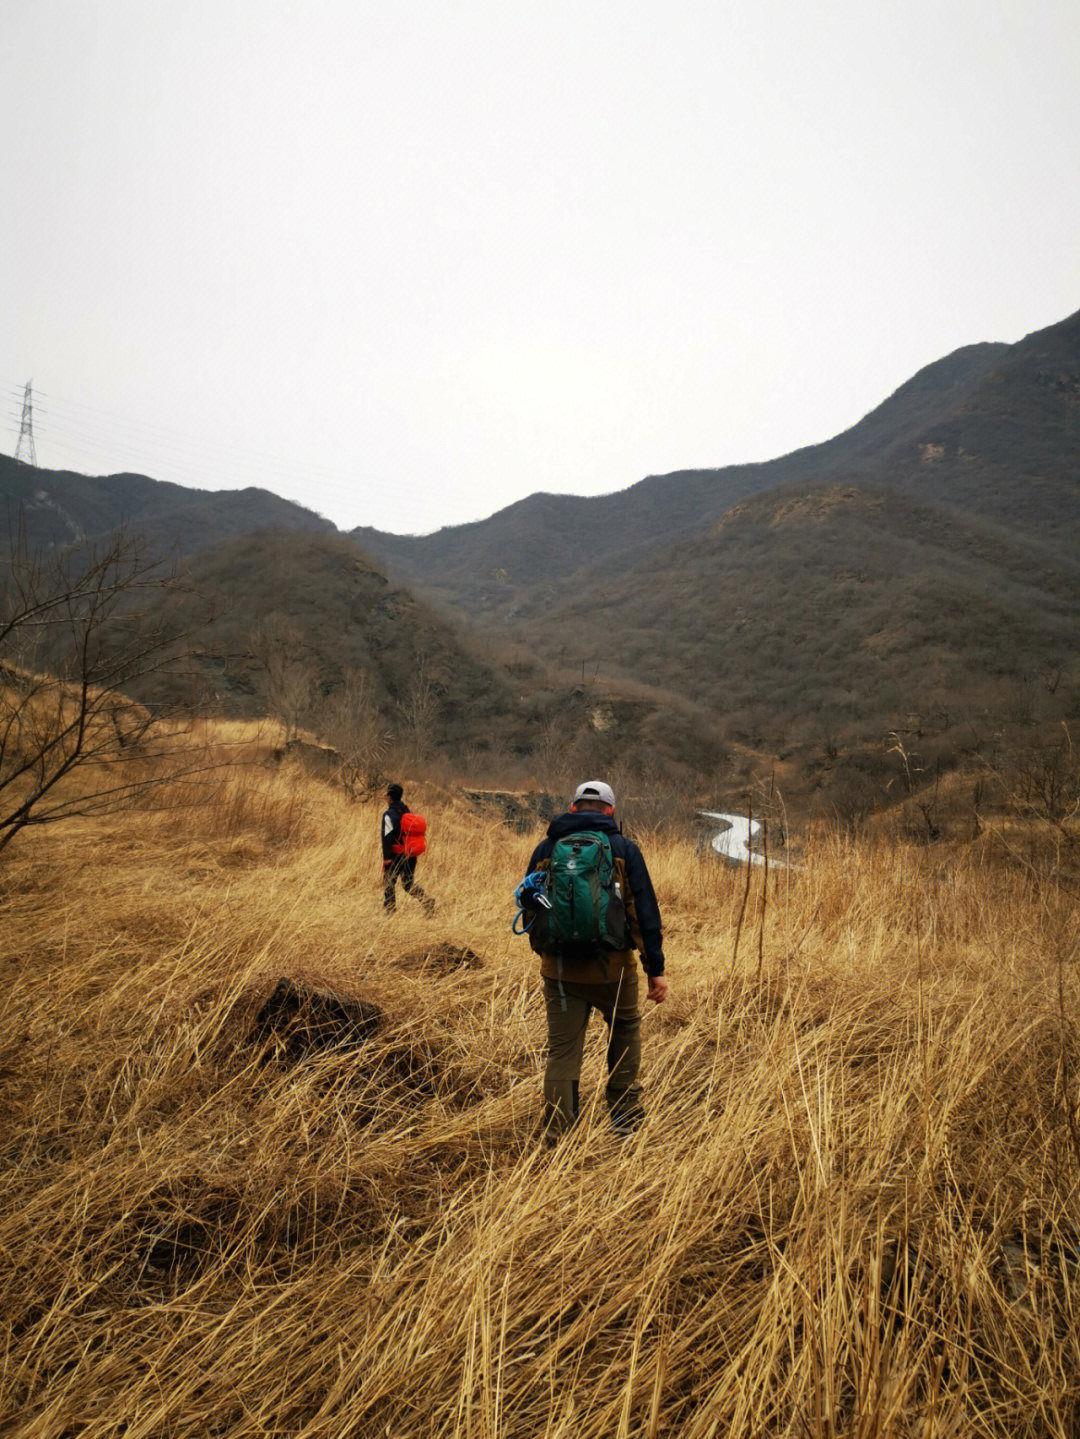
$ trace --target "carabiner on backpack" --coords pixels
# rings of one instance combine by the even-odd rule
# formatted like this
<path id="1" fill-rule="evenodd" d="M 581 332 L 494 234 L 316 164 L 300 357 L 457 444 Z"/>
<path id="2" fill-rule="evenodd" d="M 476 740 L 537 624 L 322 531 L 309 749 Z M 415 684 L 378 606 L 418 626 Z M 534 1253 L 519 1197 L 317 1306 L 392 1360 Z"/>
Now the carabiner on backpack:
<path id="1" fill-rule="evenodd" d="M 514 896 L 517 908 L 512 926 L 513 933 L 520 935 L 526 934 L 535 917 L 535 909 L 540 908 L 551 909 L 551 903 L 547 893 L 548 875 L 543 871 L 533 871 L 517 886 Z M 518 925 L 518 920 L 522 921 L 520 929 Z M 526 916 L 526 911 L 533 911 Z"/>

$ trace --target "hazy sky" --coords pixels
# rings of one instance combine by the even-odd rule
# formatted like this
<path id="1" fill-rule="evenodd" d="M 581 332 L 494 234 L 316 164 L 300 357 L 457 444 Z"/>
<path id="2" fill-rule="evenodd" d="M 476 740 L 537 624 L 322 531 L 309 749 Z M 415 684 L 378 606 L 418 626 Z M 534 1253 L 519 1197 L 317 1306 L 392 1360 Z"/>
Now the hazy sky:
<path id="1" fill-rule="evenodd" d="M 34 378 L 38 463 L 102 474 L 125 469 L 208 489 L 261 485 L 317 509 L 337 523 L 416 532 L 474 519 L 539 489 L 590 494 L 622 488 L 651 473 L 769 458 L 845 429 L 923 365 L 968 342 L 1017 339 L 1080 308 L 1080 9 L 1074 0 L 919 0 L 915 3 L 593 3 L 405 0 L 376 7 L 329 0 L 39 0 L 5 4 L 0 22 L 0 345 L 1 449 L 15 450 L 22 384 Z"/>

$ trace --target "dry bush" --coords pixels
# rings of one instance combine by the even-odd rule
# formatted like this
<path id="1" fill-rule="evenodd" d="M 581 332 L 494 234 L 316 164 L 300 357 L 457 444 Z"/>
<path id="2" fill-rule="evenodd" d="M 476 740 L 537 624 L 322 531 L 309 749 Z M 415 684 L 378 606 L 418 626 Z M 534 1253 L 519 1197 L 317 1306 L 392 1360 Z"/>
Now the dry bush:
<path id="1" fill-rule="evenodd" d="M 114 770 L 133 756 L 153 754 L 158 762 L 155 784 L 176 757 L 162 746 L 158 720 L 183 708 L 162 698 L 185 670 L 184 647 L 198 621 L 181 618 L 189 587 L 135 537 L 120 531 L 98 543 L 84 542 L 35 555 L 22 532 L 11 536 L 10 552 L 0 563 L 0 851 L 25 829 L 55 822 L 74 814 L 100 813 L 123 806 L 132 794 L 132 772 L 117 778 Z M 127 697 L 156 698 L 154 713 Z M 78 776 L 76 803 L 69 781 Z"/>
<path id="2" fill-rule="evenodd" d="M 432 825 L 422 881 L 439 902 L 433 921 L 403 896 L 392 919 L 380 911 L 378 813 L 304 777 L 240 770 L 213 804 L 54 827 L 15 850 L 2 889 L 6 999 L 0 1034 L 8 1103 L 0 1134 L 3 1167 L 0 1403 L 7 1432 L 24 1436 L 348 1436 L 1065 1435 L 1076 1431 L 1078 1226 L 1076 914 L 1038 879 L 942 851 L 823 838 L 807 845 L 803 869 L 746 875 L 659 831 L 645 845 L 666 921 L 672 998 L 645 1018 L 647 1124 L 629 1143 L 615 1139 L 594 1107 L 569 1139 L 549 1152 L 537 1135 L 544 1024 L 532 954 L 510 934 L 510 896 L 533 842 L 434 787 L 407 793 Z M 253 1012 L 281 974 L 366 999 L 383 1014 L 366 1043 L 289 1060 L 251 1037 Z M 593 1096 L 603 1080 L 600 1030 L 590 1034 L 583 1090 Z M 305 816 L 280 843 L 256 806 Z"/>

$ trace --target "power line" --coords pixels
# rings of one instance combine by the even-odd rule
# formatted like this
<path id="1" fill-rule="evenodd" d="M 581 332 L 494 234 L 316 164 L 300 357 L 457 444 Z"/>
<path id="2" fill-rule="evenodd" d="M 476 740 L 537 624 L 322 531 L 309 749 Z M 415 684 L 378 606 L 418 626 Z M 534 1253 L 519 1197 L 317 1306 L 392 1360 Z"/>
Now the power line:
<path id="1" fill-rule="evenodd" d="M 58 402 L 46 407 L 38 406 L 38 414 L 48 417 L 49 424 L 38 423 L 38 433 L 52 439 L 61 435 L 82 440 L 97 449 L 107 452 L 114 450 L 138 457 L 153 466 L 155 455 L 164 449 L 179 457 L 184 467 L 209 468 L 209 462 L 218 462 L 214 467 L 220 469 L 222 457 L 234 456 L 234 467 L 238 469 L 287 473 L 291 478 L 299 472 L 340 482 L 340 470 L 314 466 L 306 458 L 300 466 L 291 460 L 233 442 L 200 441 L 150 421 L 130 419 L 77 401 Z M 10 382 L 0 381 L 10 389 Z"/>
<path id="2" fill-rule="evenodd" d="M 174 428 L 163 426 L 147 420 L 121 416 L 111 411 L 79 401 L 66 401 L 45 406 L 37 405 L 38 414 L 55 418 L 66 425 L 76 422 L 86 425 L 103 425 L 111 429 L 146 431 L 151 438 L 161 435 L 166 436 L 185 448 L 201 448 L 214 452 L 221 448 L 217 443 L 193 441 Z M 254 453 L 249 447 L 231 446 L 244 454 Z M 21 396 L 21 386 L 17 392 Z M 39 397 L 45 392 L 39 392 Z"/>
<path id="3" fill-rule="evenodd" d="M 348 460 L 342 466 L 313 464 L 308 457 L 262 453 L 239 443 L 193 438 L 147 420 L 132 419 L 83 402 L 61 400 L 55 391 L 46 407 L 38 405 L 34 429 L 46 448 L 46 467 L 50 449 L 60 452 L 51 467 L 98 477 L 124 472 L 206 491 L 239 490 L 250 486 L 267 490 L 287 501 L 320 512 L 323 502 L 311 493 L 319 484 L 342 496 L 355 490 L 358 476 Z M 0 377 L 0 402 L 5 388 L 12 399 L 23 391 Z M 35 401 L 48 392 L 38 391 Z"/>

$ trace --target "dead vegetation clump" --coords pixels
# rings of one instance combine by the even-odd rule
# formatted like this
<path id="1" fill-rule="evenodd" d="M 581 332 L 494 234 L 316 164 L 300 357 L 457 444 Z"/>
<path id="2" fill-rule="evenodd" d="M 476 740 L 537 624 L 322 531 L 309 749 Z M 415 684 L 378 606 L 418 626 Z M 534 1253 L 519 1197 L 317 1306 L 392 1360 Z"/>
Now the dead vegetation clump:
<path id="1" fill-rule="evenodd" d="M 36 1439 L 229 1435 L 709 1436 L 1066 1435 L 1076 1431 L 1080 1367 L 1076 1306 L 1080 1276 L 1080 1031 L 1075 907 L 1049 883 L 941 851 L 832 838 L 808 848 L 802 870 L 746 875 L 659 831 L 644 842 L 667 922 L 671 999 L 644 1022 L 647 1123 L 628 1141 L 610 1134 L 602 1110 L 603 1034 L 589 1032 L 580 1128 L 552 1151 L 537 1132 L 544 1024 L 532 953 L 510 934 L 511 896 L 533 843 L 434 793 L 415 796 L 432 825 L 422 880 L 439 907 L 382 913 L 376 805 L 359 805 L 304 776 L 240 768 L 202 802 L 55 827 L 10 849 L 0 892 L 6 947 L 0 1062 L 4 1082 L 0 1409 L 6 1432 Z M 233 787 L 253 786 L 238 821 Z"/>

